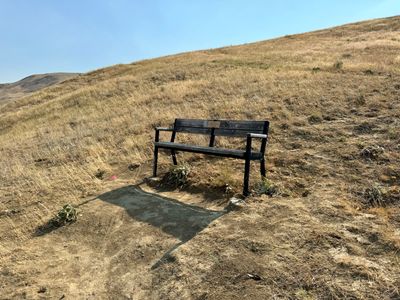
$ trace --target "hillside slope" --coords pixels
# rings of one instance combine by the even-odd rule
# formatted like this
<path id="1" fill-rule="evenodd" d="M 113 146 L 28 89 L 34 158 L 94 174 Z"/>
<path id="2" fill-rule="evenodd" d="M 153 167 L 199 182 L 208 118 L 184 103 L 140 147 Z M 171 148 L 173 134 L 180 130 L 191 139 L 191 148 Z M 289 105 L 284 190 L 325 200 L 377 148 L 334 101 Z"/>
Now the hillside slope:
<path id="1" fill-rule="evenodd" d="M 23 97 L 30 93 L 34 92 L 46 87 L 59 83 L 80 74 L 76 73 L 49 73 L 47 74 L 37 74 L 29 76 L 18 81 L 13 83 L 0 84 L 0 104 Z"/>
<path id="2" fill-rule="evenodd" d="M 57 298 L 176 299 L 272 299 L 276 298 L 307 299 L 400 299 L 400 273 L 400 16 L 359 23 L 245 45 L 187 53 L 96 70 L 6 104 L 0 108 L 0 287 L 5 298 Z M 241 190 L 243 163 L 228 159 L 204 159 L 198 155 L 180 154 L 178 159 L 191 165 L 189 184 L 182 190 L 167 191 L 141 183 L 151 172 L 153 128 L 158 125 L 170 125 L 175 117 L 195 118 L 266 119 L 271 120 L 271 132 L 267 157 L 268 180 L 278 187 L 280 192 L 272 197 L 254 194 L 243 209 L 225 214 L 169 254 L 166 263 L 156 264 L 177 242 L 177 238 L 169 233 L 168 226 L 177 226 L 174 222 L 158 227 L 142 221 L 119 203 L 133 185 L 176 199 L 185 205 L 195 205 L 207 210 L 220 211 L 227 205 L 226 184 L 233 188 L 233 193 Z M 40 236 L 34 234 L 65 202 L 80 206 L 80 215 L 76 223 Z M 165 174 L 170 165 L 170 157 L 162 154 L 160 174 Z M 258 166 L 252 165 L 251 181 L 253 190 L 259 180 Z M 237 148 L 239 142 L 219 139 L 217 145 Z"/>

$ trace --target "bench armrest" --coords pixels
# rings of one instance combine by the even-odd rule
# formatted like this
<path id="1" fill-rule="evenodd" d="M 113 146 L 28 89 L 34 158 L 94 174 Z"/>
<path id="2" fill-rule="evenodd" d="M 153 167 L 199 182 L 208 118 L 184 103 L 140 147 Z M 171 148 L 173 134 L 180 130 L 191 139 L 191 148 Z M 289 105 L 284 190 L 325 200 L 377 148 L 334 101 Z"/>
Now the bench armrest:
<path id="1" fill-rule="evenodd" d="M 171 131 L 172 133 L 171 141 L 173 141 L 175 136 L 175 132 L 173 128 L 160 127 L 156 127 L 155 130 L 155 142 L 159 142 L 160 131 Z"/>
<path id="2" fill-rule="evenodd" d="M 171 128 L 161 127 L 156 127 L 155 130 L 158 131 L 172 131 L 175 129 Z"/>
<path id="3" fill-rule="evenodd" d="M 265 134 L 247 133 L 249 134 L 247 136 L 251 138 L 259 138 L 266 139 L 267 137 L 267 135 Z"/>
<path id="4" fill-rule="evenodd" d="M 262 139 L 261 144 L 260 152 L 263 153 L 265 153 L 265 151 L 267 143 L 268 135 L 266 134 L 249 133 L 247 134 L 246 151 L 246 155 L 250 155 L 251 151 L 251 147 L 252 141 L 253 138 L 257 138 Z"/>

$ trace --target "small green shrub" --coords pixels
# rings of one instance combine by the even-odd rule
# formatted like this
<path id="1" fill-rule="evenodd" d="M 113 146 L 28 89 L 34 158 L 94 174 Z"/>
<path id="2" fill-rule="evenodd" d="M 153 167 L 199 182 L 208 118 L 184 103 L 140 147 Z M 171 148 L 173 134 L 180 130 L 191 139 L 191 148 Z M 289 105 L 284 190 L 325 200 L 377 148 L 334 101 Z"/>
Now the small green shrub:
<path id="1" fill-rule="evenodd" d="M 321 122 L 322 120 L 322 116 L 317 114 L 314 114 L 308 117 L 308 122 L 311 124 L 316 124 Z"/>
<path id="2" fill-rule="evenodd" d="M 354 132 L 360 134 L 371 134 L 376 127 L 376 125 L 366 122 L 364 122 L 358 125 L 354 126 Z"/>
<path id="3" fill-rule="evenodd" d="M 68 223 L 72 223 L 76 221 L 77 219 L 77 212 L 75 208 L 71 205 L 69 204 L 65 204 L 62 209 L 60 209 L 56 215 L 52 220 L 52 224 L 57 227 L 63 226 L 64 225 Z"/>
<path id="4" fill-rule="evenodd" d="M 279 194 L 279 188 L 268 180 L 267 179 L 263 179 L 262 181 L 258 183 L 255 189 L 255 192 L 260 195 L 264 195 L 263 194 L 273 197 L 272 196 Z"/>
<path id="5" fill-rule="evenodd" d="M 398 138 L 400 141 L 400 131 L 396 128 L 389 128 L 387 131 L 387 135 L 389 139 L 393 140 L 397 140 Z"/>
<path id="6" fill-rule="evenodd" d="M 335 62 L 333 66 L 335 68 L 333 69 L 340 70 L 343 68 L 343 63 L 342 61 L 339 61 Z"/>
<path id="7" fill-rule="evenodd" d="M 370 145 L 372 146 L 367 146 L 363 148 L 360 152 L 360 156 L 364 158 L 372 160 L 377 159 L 384 153 L 384 148 L 380 146 L 376 145 Z"/>
<path id="8" fill-rule="evenodd" d="M 189 166 L 185 165 L 176 165 L 178 166 L 173 166 L 170 170 L 166 175 L 164 179 L 164 182 L 171 186 L 180 187 L 184 186 L 188 181 L 188 176 L 190 172 L 190 170 Z"/>
<path id="9" fill-rule="evenodd" d="M 179 72 L 175 74 L 175 79 L 179 81 L 182 81 L 186 79 L 186 73 L 184 72 Z"/>
<path id="10" fill-rule="evenodd" d="M 400 204 L 400 187 L 396 186 L 386 187 L 382 187 L 378 184 L 374 184 L 373 186 L 365 189 L 363 195 L 363 200 L 364 204 L 368 207 L 384 207 L 390 205 L 396 204 Z"/>
<path id="11" fill-rule="evenodd" d="M 364 105 L 366 102 L 365 97 L 363 95 L 359 95 L 361 96 L 356 97 L 354 101 L 355 104 L 358 105 Z"/>
<path id="12" fill-rule="evenodd" d="M 105 179 L 104 178 L 104 174 L 105 176 L 106 171 L 99 169 L 98 169 L 94 176 L 98 179 L 101 180 Z"/>
<path id="13" fill-rule="evenodd" d="M 366 188 L 363 194 L 363 197 L 365 202 L 367 206 L 381 206 L 384 204 L 384 200 L 383 193 L 380 187 L 380 186 L 375 184 L 372 187 Z"/>

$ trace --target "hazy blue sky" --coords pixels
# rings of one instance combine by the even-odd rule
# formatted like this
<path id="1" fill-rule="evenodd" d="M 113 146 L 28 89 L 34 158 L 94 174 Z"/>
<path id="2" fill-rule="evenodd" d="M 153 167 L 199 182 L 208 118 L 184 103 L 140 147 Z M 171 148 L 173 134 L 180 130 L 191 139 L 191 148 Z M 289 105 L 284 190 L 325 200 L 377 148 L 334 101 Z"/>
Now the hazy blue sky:
<path id="1" fill-rule="evenodd" d="M 267 39 L 278 36 L 323 28 L 355 21 L 373 18 L 400 15 L 400 0 L 270 0 L 153 0 L 130 0 L 0 0 L 0 82 L 14 81 L 31 74 L 62 71 L 75 72 L 83 72 L 118 63 L 128 63 L 137 60 L 192 50 L 219 47 Z"/>

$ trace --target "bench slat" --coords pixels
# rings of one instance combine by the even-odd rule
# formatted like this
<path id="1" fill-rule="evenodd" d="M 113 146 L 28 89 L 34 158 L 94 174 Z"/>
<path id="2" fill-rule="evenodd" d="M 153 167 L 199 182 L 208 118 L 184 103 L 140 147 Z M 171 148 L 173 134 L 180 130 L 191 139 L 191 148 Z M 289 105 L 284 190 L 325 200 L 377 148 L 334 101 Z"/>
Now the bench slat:
<path id="1" fill-rule="evenodd" d="M 214 131 L 214 135 L 217 136 L 239 137 L 246 137 L 248 133 L 262 134 L 264 130 L 245 130 L 225 129 L 215 129 Z M 211 133 L 212 129 L 208 128 L 183 127 L 179 127 L 174 130 L 177 132 L 190 133 L 207 135 L 211 135 Z"/>
<path id="2" fill-rule="evenodd" d="M 233 129 L 248 130 L 250 131 L 255 130 L 263 130 L 265 125 L 266 121 L 259 121 L 237 120 L 208 120 L 186 119 L 175 119 L 175 127 L 184 127 L 207 128 L 213 128 L 215 123 L 219 123 L 219 127 L 214 128 L 229 129 Z"/>
<path id="3" fill-rule="evenodd" d="M 225 136 L 242 137 L 246 137 L 248 133 L 263 133 L 263 131 L 261 130 L 252 130 L 226 129 L 215 129 L 215 135 L 218 136 Z"/>
<path id="4" fill-rule="evenodd" d="M 210 128 L 192 127 L 176 127 L 173 129 L 177 132 L 190 133 L 202 134 L 207 135 L 211 135 L 211 128 Z"/>
<path id="5" fill-rule="evenodd" d="M 180 151 L 191 152 L 221 156 L 235 158 L 240 158 L 245 159 L 245 150 L 240 150 L 221 148 L 208 147 L 193 145 L 175 143 L 167 142 L 155 142 L 155 146 L 166 149 L 173 149 L 177 151 L 182 150 Z M 261 152 L 252 152 L 251 160 L 259 159 L 263 156 Z"/>
<path id="6" fill-rule="evenodd" d="M 243 137 L 250 133 L 266 133 L 265 130 L 267 121 L 242 121 L 220 120 L 207 120 L 185 119 L 175 119 L 174 130 L 177 132 L 194 133 L 198 134 L 211 135 L 212 131 L 212 128 L 215 128 L 214 133 L 215 136 L 224 136 Z"/>

